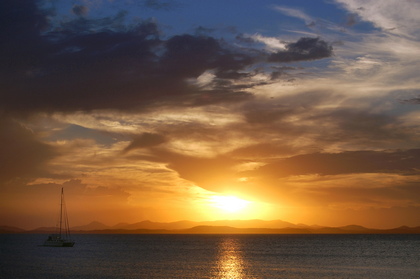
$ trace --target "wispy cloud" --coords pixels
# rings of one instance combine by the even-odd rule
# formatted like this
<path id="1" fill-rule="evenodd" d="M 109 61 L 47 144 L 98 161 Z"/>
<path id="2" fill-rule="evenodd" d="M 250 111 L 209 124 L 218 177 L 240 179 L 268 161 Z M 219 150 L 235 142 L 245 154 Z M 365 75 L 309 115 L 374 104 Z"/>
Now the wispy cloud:
<path id="1" fill-rule="evenodd" d="M 418 16 L 418 11 L 420 8 L 420 3 L 417 1 L 403 0 L 405 1 L 393 0 L 386 1 L 364 0 L 336 0 L 336 2 L 341 3 L 345 8 L 361 17 L 365 21 L 371 22 L 377 27 L 386 32 L 393 34 L 419 39 L 420 34 L 418 28 L 420 24 L 420 19 Z"/>
<path id="2" fill-rule="evenodd" d="M 310 16 L 301 10 L 296 8 L 287 7 L 281 6 L 274 6 L 274 9 L 286 15 L 297 18 L 302 20 L 308 25 L 315 24 L 315 20 Z"/>
<path id="3" fill-rule="evenodd" d="M 282 41 L 278 38 L 272 37 L 266 37 L 259 34 L 254 34 L 249 37 L 258 42 L 262 42 L 266 47 L 268 51 L 273 52 L 280 50 L 284 50 L 286 47 L 286 43 Z"/>

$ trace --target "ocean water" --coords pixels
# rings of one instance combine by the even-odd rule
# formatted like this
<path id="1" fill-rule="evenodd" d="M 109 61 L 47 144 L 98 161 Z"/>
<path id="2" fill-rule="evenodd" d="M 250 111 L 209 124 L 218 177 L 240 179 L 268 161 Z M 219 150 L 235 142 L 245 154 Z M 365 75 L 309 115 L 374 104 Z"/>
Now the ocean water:
<path id="1" fill-rule="evenodd" d="M 420 278 L 420 235 L 97 235 L 89 234 L 72 236 L 77 243 L 71 248 L 39 247 L 46 235 L 6 234 L 0 236 L 0 278 L 178 278 L 405 278 Z"/>

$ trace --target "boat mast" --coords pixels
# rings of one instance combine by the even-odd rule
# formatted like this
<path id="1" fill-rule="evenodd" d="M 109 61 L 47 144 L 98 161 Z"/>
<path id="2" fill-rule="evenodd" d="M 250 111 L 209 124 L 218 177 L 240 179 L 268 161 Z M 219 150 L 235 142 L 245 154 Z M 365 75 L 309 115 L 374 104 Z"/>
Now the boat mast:
<path id="1" fill-rule="evenodd" d="M 62 213 L 63 197 L 63 187 L 61 190 L 61 194 L 60 209 L 60 213 L 59 228 L 59 235 L 61 238 L 62 230 Z"/>

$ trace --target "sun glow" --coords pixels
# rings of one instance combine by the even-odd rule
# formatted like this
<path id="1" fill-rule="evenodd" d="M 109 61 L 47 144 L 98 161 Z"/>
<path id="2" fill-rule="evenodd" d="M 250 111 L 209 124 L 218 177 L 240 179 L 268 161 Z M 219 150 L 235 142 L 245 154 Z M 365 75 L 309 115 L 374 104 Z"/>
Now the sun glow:
<path id="1" fill-rule="evenodd" d="M 211 204 L 215 207 L 221 209 L 226 212 L 233 213 L 239 212 L 240 211 L 246 208 L 251 202 L 232 196 L 212 196 L 210 199 Z"/>

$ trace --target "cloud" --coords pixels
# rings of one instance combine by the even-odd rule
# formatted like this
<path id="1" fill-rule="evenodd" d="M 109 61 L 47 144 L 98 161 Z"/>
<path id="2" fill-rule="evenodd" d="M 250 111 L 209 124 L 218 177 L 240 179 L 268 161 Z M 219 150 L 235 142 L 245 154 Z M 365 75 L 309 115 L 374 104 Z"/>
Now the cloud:
<path id="1" fill-rule="evenodd" d="M 401 142 L 406 141 L 407 144 L 410 139 L 415 140 L 415 135 L 412 135 L 409 129 L 410 128 L 402 127 L 399 119 L 388 115 L 384 113 L 375 113 L 363 111 L 355 109 L 347 109 L 343 108 L 329 111 L 321 112 L 317 115 L 315 115 L 307 120 L 312 120 L 316 123 L 323 123 L 326 128 L 319 140 L 323 138 L 327 140 L 338 141 L 343 143 L 348 141 L 354 144 L 366 144 L 374 147 L 382 143 L 394 144 L 397 142 Z"/>
<path id="2" fill-rule="evenodd" d="M 286 44 L 277 38 L 273 37 L 266 37 L 259 34 L 255 34 L 249 37 L 249 38 L 258 42 L 261 42 L 265 44 L 268 51 L 273 52 L 280 50 L 284 50 L 286 48 Z"/>
<path id="3" fill-rule="evenodd" d="M 51 146 L 40 141 L 30 130 L 19 123 L 6 117 L 1 117 L 0 122 L 0 184 L 13 179 L 26 179 L 30 180 L 35 177 L 47 175 L 45 168 L 46 164 L 52 159 L 58 155 L 57 151 Z"/>
<path id="4" fill-rule="evenodd" d="M 298 9 L 288 7 L 276 6 L 275 5 L 274 9 L 281 12 L 282 13 L 289 16 L 298 18 L 299 19 L 303 20 L 306 24 L 311 25 L 309 24 L 314 24 L 314 19 L 302 11 Z"/>
<path id="5" fill-rule="evenodd" d="M 75 5 L 72 7 L 72 11 L 75 15 L 79 16 L 83 16 L 87 14 L 88 14 L 89 10 L 89 8 L 85 6 L 81 5 Z"/>
<path id="6" fill-rule="evenodd" d="M 128 152 L 135 149 L 147 148 L 156 146 L 165 142 L 166 140 L 164 136 L 157 134 L 148 133 L 144 133 L 140 135 L 134 138 L 134 139 L 124 150 L 124 152 Z"/>
<path id="7" fill-rule="evenodd" d="M 0 157 L 8 159 L 0 163 L 1 192 L 17 187 L 14 196 L 28 190 L 27 198 L 37 190 L 64 186 L 82 199 L 79 219 L 113 215 L 117 221 L 132 211 L 131 221 L 147 215 L 144 206 L 160 204 L 166 209 L 188 191 L 188 198 L 211 194 L 197 187 L 214 192 L 247 194 L 253 199 L 308 210 L 309 206 L 326 209 L 324 216 L 337 216 L 337 210 L 368 208 L 389 208 L 417 206 L 419 197 L 410 197 L 410 193 L 417 194 L 419 156 L 418 101 L 418 42 L 411 37 L 410 17 L 401 20 L 401 27 L 388 29 L 399 17 L 389 10 L 392 0 L 375 9 L 373 1 L 364 1 L 362 6 L 341 6 L 347 9 L 341 16 L 349 15 L 346 33 L 341 25 L 312 17 L 301 10 L 277 6 L 277 11 L 304 21 L 300 30 L 274 27 L 237 31 L 250 25 L 231 28 L 229 35 L 199 22 L 190 28 L 190 33 L 174 33 L 180 26 L 167 26 L 168 10 L 178 7 L 175 1 L 82 1 L 77 5 L 67 4 L 66 17 L 60 17 L 53 9 L 45 10 L 44 1 L 20 1 L 0 0 L 0 17 L 5 19 L 0 28 L 0 116 Z M 139 9 L 140 13 L 165 17 L 162 26 L 157 19 L 131 18 L 132 10 L 117 12 L 121 7 Z M 374 21 L 375 29 L 369 24 L 354 24 L 356 19 Z M 295 37 L 284 37 L 277 32 L 293 32 Z M 322 37 L 306 32 L 314 27 Z M 98 17 L 110 11 L 113 7 L 116 14 Z M 6 195 L 1 199 L 14 208 Z M 324 62 L 302 63 L 327 58 Z M 388 15 L 387 21 L 375 14 Z M 409 1 L 402 1 L 403 11 Z"/>
<path id="8" fill-rule="evenodd" d="M 377 107 L 375 96 L 372 101 L 366 96 L 358 96 L 356 91 L 349 88 L 345 93 L 330 89 L 334 84 L 328 82 L 325 87 L 314 88 L 316 83 L 309 83 L 305 86 L 297 86 L 281 87 L 282 91 L 274 87 L 267 87 L 268 97 L 254 100 L 240 108 L 247 125 L 239 124 L 234 127 L 249 137 L 253 138 L 255 142 L 269 142 L 281 145 L 294 146 L 302 152 L 318 151 L 329 152 L 339 152 L 345 150 L 393 149 L 399 147 L 403 143 L 406 148 L 416 148 L 417 134 L 412 132 L 417 130 L 415 123 L 418 118 L 414 115 L 407 118 L 401 118 L 396 115 L 387 114 L 388 107 Z"/>
<path id="9" fill-rule="evenodd" d="M 167 1 L 155 0 L 143 0 L 143 5 L 148 8 L 158 10 L 168 10 L 173 8 L 177 6 L 176 1 L 171 0 Z"/>
<path id="10" fill-rule="evenodd" d="M 327 199 L 323 201 L 322 196 L 331 198 L 329 203 L 334 203 L 337 207 L 341 202 L 342 206 L 351 203 L 355 204 L 358 203 L 360 207 L 367 207 L 371 206 L 376 207 L 388 207 L 389 205 L 398 206 L 420 206 L 420 200 L 419 196 L 420 192 L 420 183 L 416 182 L 404 182 L 402 178 L 400 181 L 394 181 L 396 185 L 391 185 L 387 184 L 375 187 L 367 187 L 365 183 L 365 187 L 350 186 L 342 187 L 339 186 L 321 189 L 323 188 L 318 189 L 319 196 L 319 201 L 325 203 Z"/>
<path id="11" fill-rule="evenodd" d="M 358 19 L 357 14 L 352 13 L 348 15 L 346 19 L 346 24 L 347 26 L 351 26 L 355 25 L 358 21 Z"/>
<path id="12" fill-rule="evenodd" d="M 402 102 L 412 104 L 420 104 L 420 97 L 416 98 L 415 98 L 404 100 L 402 100 Z"/>
<path id="13" fill-rule="evenodd" d="M 220 54 L 223 50 L 218 41 L 211 37 L 206 37 L 187 35 L 177 35 L 168 40 L 165 45 L 167 50 L 161 59 L 163 70 L 182 78 L 195 77 L 195 78 L 199 76 L 208 69 L 226 67 L 226 71 L 235 68 L 241 69 L 244 65 L 237 61 L 238 65 L 233 65 L 229 64 L 221 65 Z M 245 65 L 249 64 L 245 61 Z"/>
<path id="14" fill-rule="evenodd" d="M 0 27 L 0 35 L 3 42 L 8 42 L 11 40 L 17 40 L 19 39 L 28 41 L 28 39 L 36 39 L 40 32 L 44 30 L 48 27 L 48 19 L 49 11 L 38 11 L 38 7 L 36 5 L 36 1 L 29 1 L 25 2 L 9 0 L 5 0 L 0 2 L 0 14 L 2 19 L 2 23 Z M 5 44 L 6 47 L 15 47 L 15 45 L 11 45 Z M 28 47 L 28 45 L 22 45 L 19 47 Z"/>
<path id="15" fill-rule="evenodd" d="M 420 154 L 420 149 L 413 149 L 411 150 L 375 151 L 349 151 L 335 154 L 327 153 L 319 153 L 299 155 L 283 159 L 276 162 L 265 165 L 250 173 L 257 175 L 261 175 L 273 177 L 282 177 L 313 174 L 324 175 L 354 174 L 361 173 L 386 173 L 411 174 L 419 174 Z"/>
<path id="16" fill-rule="evenodd" d="M 2 3 L 3 7 L 1 17 L 7 19 L 10 15 L 5 10 L 23 11 L 23 16 L 19 15 L 6 23 L 1 33 L 5 42 L 1 47 L 1 58 L 3 62 L 0 67 L 3 77 L 0 110 L 17 113 L 90 111 L 98 109 L 141 110 L 147 107 L 164 104 L 197 106 L 225 102 L 242 102 L 252 95 L 244 90 L 259 84 L 248 79 L 258 73 L 251 69 L 255 64 L 267 61 L 267 54 L 260 51 L 248 51 L 228 44 L 222 40 L 207 36 L 185 34 L 172 36 L 164 40 L 160 38 L 159 25 L 153 20 L 140 20 L 136 23 L 127 24 L 126 13 L 122 12 L 113 17 L 90 19 L 82 16 L 58 25 L 47 25 L 50 12 L 39 9 L 34 5 L 20 5 L 19 2 L 7 0 Z M 332 47 L 319 38 L 303 38 L 294 43 L 289 43 L 286 50 L 271 54 L 268 59 L 271 62 L 290 62 L 325 58 L 332 54 Z M 200 77 L 205 71 L 213 71 L 215 78 L 213 84 L 204 89 L 187 81 Z M 78 5 L 72 11 L 79 15 L 85 14 L 86 9 Z M 248 84 L 237 84 L 243 79 L 248 80 Z M 157 4 L 155 0 L 148 4 Z"/>
<path id="17" fill-rule="evenodd" d="M 419 39 L 420 34 L 418 28 L 420 24 L 420 20 L 418 16 L 418 11 L 420 8 L 420 3 L 417 1 L 412 1 L 406 0 L 402 1 L 398 0 L 379 1 L 371 0 L 337 0 L 335 1 L 341 4 L 352 13 L 359 15 L 362 20 L 372 22 L 377 27 L 386 32 L 390 33 Z"/>
<path id="18" fill-rule="evenodd" d="M 279 146 L 260 146 L 239 149 L 232 153 L 210 157 L 188 156 L 171 152 L 155 149 L 154 154 L 165 162 L 169 168 L 177 173 L 182 178 L 206 190 L 222 193 L 241 193 L 249 198 L 271 202 L 285 206 L 297 206 L 305 210 L 314 207 L 339 214 L 343 210 L 361 210 L 360 214 L 370 208 L 388 208 L 418 206 L 420 201 L 415 193 L 419 191 L 418 185 L 420 154 L 420 149 L 406 150 L 372 151 L 350 151 L 338 153 L 314 153 L 284 157 L 292 148 L 282 150 Z M 262 163 L 256 158 L 266 159 L 270 156 L 274 156 L 266 163 Z M 284 159 L 274 159 L 282 156 Z M 267 155 L 267 151 L 274 152 Z"/>
<path id="19" fill-rule="evenodd" d="M 277 52 L 270 55 L 269 61 L 274 62 L 283 62 L 304 61 L 320 59 L 330 57 L 333 53 L 333 49 L 331 45 L 324 41 L 318 38 L 311 38 L 305 37 L 300 39 L 295 43 L 290 43 L 286 45 L 286 50 Z"/>
<path id="20" fill-rule="evenodd" d="M 53 44 L 46 41 L 36 48 L 42 48 L 35 61 L 24 61 L 24 65 L 19 65 L 14 61 L 9 62 L 15 69 L 7 74 L 10 81 L 3 86 L 3 109 L 46 111 L 70 111 L 100 109 L 138 109 L 153 102 L 170 101 L 200 92 L 185 81 L 189 78 L 196 78 L 208 69 L 218 68 L 220 74 L 239 70 L 249 65 L 249 59 L 234 59 L 230 53 L 220 54 L 222 50 L 218 42 L 213 38 L 184 35 L 172 37 L 165 43 L 158 39 L 157 28 L 152 22 L 145 22 L 125 32 L 119 32 L 108 30 L 92 33 L 75 33 Z M 156 47 L 164 47 L 165 51 L 161 58 L 154 53 Z M 229 99 L 229 93 L 242 94 L 234 89 L 225 88 L 224 92 Z M 77 29 L 85 29 L 91 22 L 80 21 Z M 14 53 L 12 57 L 18 57 L 20 53 Z M 21 84 L 19 87 L 14 86 L 15 82 Z M 63 34 L 53 34 L 59 37 Z"/>
<path id="21" fill-rule="evenodd" d="M 273 141 L 269 142 L 264 141 L 261 143 L 253 144 L 238 148 L 229 153 L 230 155 L 236 158 L 244 158 L 252 160 L 258 162 L 258 160 L 264 161 L 268 158 L 277 158 L 287 156 L 296 153 L 296 148 L 290 145 L 283 143 Z"/>
<path id="22" fill-rule="evenodd" d="M 235 187 L 236 177 L 232 171 L 237 161 L 234 159 L 224 156 L 211 157 L 211 158 L 189 156 L 161 150 L 155 150 L 153 153 L 166 162 L 169 168 L 177 172 L 181 178 L 192 182 L 204 189 L 217 192 L 222 192 Z"/>

